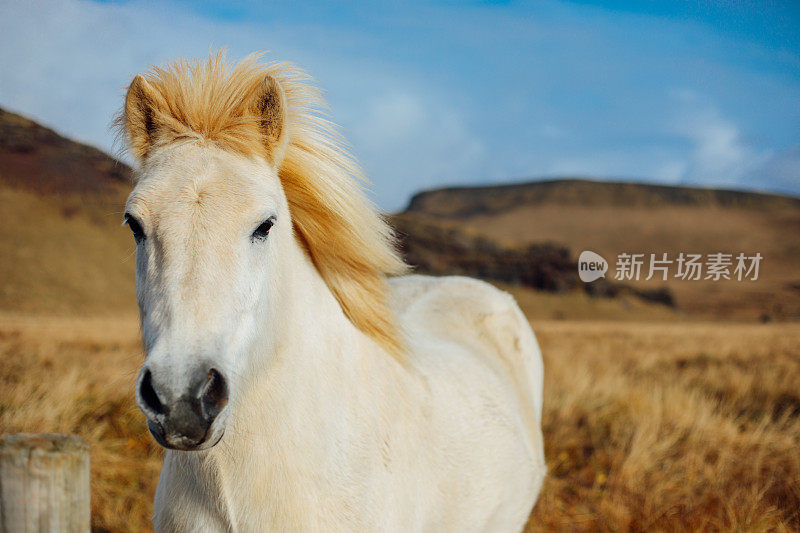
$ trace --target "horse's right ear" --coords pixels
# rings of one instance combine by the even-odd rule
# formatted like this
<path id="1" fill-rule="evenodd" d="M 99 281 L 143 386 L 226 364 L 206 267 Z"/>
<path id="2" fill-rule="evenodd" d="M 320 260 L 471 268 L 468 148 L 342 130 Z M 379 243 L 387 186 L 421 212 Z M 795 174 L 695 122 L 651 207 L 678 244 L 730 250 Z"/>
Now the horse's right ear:
<path id="1" fill-rule="evenodd" d="M 274 76 L 267 75 L 256 92 L 250 105 L 252 112 L 256 115 L 262 136 L 266 146 L 268 154 L 274 164 L 279 166 L 285 153 L 288 142 L 286 123 L 287 113 L 287 101 L 285 92 L 280 83 Z"/>
<path id="2" fill-rule="evenodd" d="M 144 159 L 154 142 L 159 124 L 159 110 L 162 106 L 162 98 L 141 75 L 137 75 L 129 86 L 125 101 L 125 129 L 132 154 L 139 159 Z"/>

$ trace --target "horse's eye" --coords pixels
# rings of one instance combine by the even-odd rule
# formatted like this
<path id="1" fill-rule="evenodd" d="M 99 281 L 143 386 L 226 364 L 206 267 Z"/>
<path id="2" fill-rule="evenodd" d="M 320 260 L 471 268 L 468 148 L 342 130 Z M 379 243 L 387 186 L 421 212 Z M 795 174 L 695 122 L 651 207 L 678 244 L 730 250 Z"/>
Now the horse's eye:
<path id="1" fill-rule="evenodd" d="M 252 242 L 264 240 L 268 235 L 270 230 L 274 224 L 275 220 L 275 217 L 270 217 L 259 225 L 254 231 L 251 236 Z"/>
<path id="2" fill-rule="evenodd" d="M 137 219 L 126 212 L 125 217 L 125 223 L 128 225 L 132 232 L 136 243 L 138 244 L 145 240 L 146 236 L 143 230 L 141 225 Z"/>

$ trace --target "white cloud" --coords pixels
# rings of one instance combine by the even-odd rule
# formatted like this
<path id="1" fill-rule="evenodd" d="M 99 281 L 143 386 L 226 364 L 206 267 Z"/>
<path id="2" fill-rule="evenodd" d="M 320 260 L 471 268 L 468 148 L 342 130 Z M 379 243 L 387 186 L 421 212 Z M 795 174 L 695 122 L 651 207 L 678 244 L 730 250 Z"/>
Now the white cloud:
<path id="1" fill-rule="evenodd" d="M 690 184 L 717 187 L 752 188 L 778 188 L 785 191 L 797 190 L 800 186 L 800 149 L 784 151 L 777 155 L 768 149 L 759 149 L 747 143 L 736 123 L 722 115 L 718 108 L 695 91 L 685 89 L 670 91 L 669 96 L 675 106 L 663 133 L 674 137 L 684 146 L 654 145 L 642 147 L 585 150 L 576 155 L 553 158 L 546 170 L 551 175 L 594 176 L 621 179 L 638 179 L 673 184 Z"/>
<path id="2" fill-rule="evenodd" d="M 139 4 L 100 4 L 78 0 L 46 1 L 28 2 L 13 1 L 4 7 L 5 12 L 0 22 L 0 46 L 5 51 L 0 57 L 0 104 L 32 116 L 68 135 L 110 150 L 113 138 L 108 129 L 111 118 L 120 107 L 124 90 L 134 74 L 177 53 L 208 48 L 208 41 L 201 35 L 208 34 L 210 26 L 181 13 L 171 12 L 164 8 L 148 8 Z"/>
<path id="3" fill-rule="evenodd" d="M 325 42 L 336 42 L 346 49 L 356 42 L 360 48 L 366 45 L 358 34 L 344 34 L 342 29 L 319 27 L 292 28 L 289 24 L 212 21 L 178 8 L 138 1 L 106 4 L 77 0 L 13 1 L 5 6 L 0 25 L 0 105 L 27 115 L 67 135 L 112 152 L 114 135 L 109 130 L 110 121 L 121 105 L 125 87 L 136 73 L 177 57 L 203 57 L 212 46 L 230 45 L 230 55 L 235 58 L 257 50 L 270 49 L 269 59 L 292 60 L 311 71 L 332 100 L 332 118 L 343 125 L 372 180 L 379 205 L 387 209 L 401 208 L 410 194 L 422 187 L 435 185 L 441 179 L 477 178 L 482 145 L 470 133 L 456 109 L 440 99 L 437 104 L 436 89 L 410 71 L 385 61 L 379 62 L 333 47 L 324 48 Z"/>
<path id="4" fill-rule="evenodd" d="M 379 196 L 380 203 L 390 209 L 402 208 L 409 193 L 421 187 L 426 188 L 434 187 L 448 181 L 471 181 L 479 177 L 485 170 L 482 166 L 485 150 L 479 140 L 472 136 L 460 116 L 453 110 L 438 102 L 408 93 L 393 91 L 372 98 L 364 105 L 364 118 L 352 129 L 352 136 L 369 171 L 380 165 L 382 187 Z"/>
<path id="5" fill-rule="evenodd" d="M 769 151 L 756 149 L 745 142 L 739 129 L 734 122 L 724 117 L 715 105 L 705 102 L 695 93 L 683 92 L 678 99 L 678 106 L 671 125 L 672 131 L 690 143 L 691 148 L 682 179 L 688 183 L 701 183 L 711 186 L 740 186 L 747 185 L 746 177 L 756 168 L 762 165 L 771 155 Z"/>
<path id="6" fill-rule="evenodd" d="M 778 186 L 797 191 L 794 152 L 756 147 L 749 142 L 750 134 L 766 135 L 749 113 L 730 114 L 732 102 L 772 99 L 771 111 L 757 121 L 778 125 L 772 144 L 789 144 L 797 115 L 792 109 L 777 115 L 775 110 L 798 94 L 790 83 L 753 95 L 764 76 L 747 73 L 735 75 L 711 61 L 698 73 L 686 57 L 670 57 L 671 69 L 654 68 L 666 47 L 660 46 L 634 54 L 628 39 L 617 39 L 619 18 L 608 19 L 604 27 L 552 4 L 553 18 L 520 17 L 490 8 L 427 7 L 421 20 L 418 11 L 391 7 L 376 24 L 363 14 L 348 21 L 326 21 L 312 8 L 284 7 L 297 17 L 264 16 L 251 20 L 213 20 L 194 14 L 192 6 L 136 0 L 124 3 L 97 3 L 84 0 L 4 0 L 0 28 L 0 105 L 40 120 L 65 134 L 110 150 L 113 137 L 107 126 L 122 102 L 123 90 L 134 74 L 172 58 L 204 56 L 211 46 L 230 45 L 231 56 L 240 57 L 255 50 L 271 50 L 271 58 L 294 61 L 310 70 L 330 96 L 333 120 L 342 124 L 371 180 L 380 206 L 392 210 L 402 206 L 411 192 L 426 187 L 543 175 L 571 174 L 730 186 Z M 673 90 L 665 101 L 660 79 L 677 83 L 683 78 L 708 90 L 708 100 L 696 88 Z M 729 72 L 718 83 L 710 79 L 709 64 L 715 76 Z M 653 43 L 674 38 L 671 29 Z"/>

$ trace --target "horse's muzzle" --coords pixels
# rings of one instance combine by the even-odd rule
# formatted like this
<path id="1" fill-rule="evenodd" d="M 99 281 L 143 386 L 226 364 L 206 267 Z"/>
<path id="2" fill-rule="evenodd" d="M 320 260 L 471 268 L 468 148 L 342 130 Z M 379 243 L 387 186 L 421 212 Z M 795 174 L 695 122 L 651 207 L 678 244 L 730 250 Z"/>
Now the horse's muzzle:
<path id="1" fill-rule="evenodd" d="M 220 431 L 216 436 L 212 434 L 212 424 L 228 404 L 228 388 L 226 379 L 217 369 L 209 368 L 197 372 L 188 389 L 179 395 L 170 395 L 166 388 L 159 387 L 150 369 L 145 366 L 140 373 L 136 388 L 137 403 L 147 419 L 149 429 L 159 444 L 167 448 L 186 451 L 208 448 L 216 444 L 222 436 Z M 215 442 L 209 442 L 213 437 Z"/>

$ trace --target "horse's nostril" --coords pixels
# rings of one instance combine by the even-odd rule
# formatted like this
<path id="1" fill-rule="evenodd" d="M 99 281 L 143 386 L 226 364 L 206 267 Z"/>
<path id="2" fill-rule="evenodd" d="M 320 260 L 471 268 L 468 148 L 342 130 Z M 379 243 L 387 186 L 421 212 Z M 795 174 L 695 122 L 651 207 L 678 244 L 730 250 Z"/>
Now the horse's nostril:
<path id="1" fill-rule="evenodd" d="M 212 367 L 208 372 L 206 381 L 201 392 L 201 398 L 202 408 L 205 416 L 212 420 L 226 407 L 228 400 L 228 389 L 226 381 L 220 372 Z"/>
<path id="2" fill-rule="evenodd" d="M 145 371 L 145 372 L 140 385 L 140 397 L 145 407 L 150 410 L 155 414 L 165 414 L 165 408 L 152 385 L 152 377 L 149 369 Z"/>

